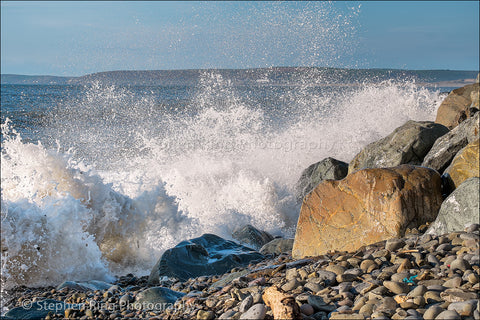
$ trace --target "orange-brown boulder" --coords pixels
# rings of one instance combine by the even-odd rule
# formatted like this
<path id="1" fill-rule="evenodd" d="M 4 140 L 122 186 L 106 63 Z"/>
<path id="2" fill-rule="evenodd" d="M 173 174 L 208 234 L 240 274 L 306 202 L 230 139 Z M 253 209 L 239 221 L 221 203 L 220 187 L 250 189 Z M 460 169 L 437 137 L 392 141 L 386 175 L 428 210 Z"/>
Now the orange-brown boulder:
<path id="1" fill-rule="evenodd" d="M 475 141 L 470 143 L 465 147 L 457 153 L 449 167 L 445 171 L 444 175 L 449 183 L 451 190 L 453 190 L 466 180 L 472 177 L 480 177 L 480 172 L 479 174 L 480 166 L 479 154 L 480 150 L 479 146 L 480 142 L 480 138 Z"/>
<path id="2" fill-rule="evenodd" d="M 297 226 L 292 254 L 294 258 L 299 258 L 324 254 L 331 250 L 354 251 L 362 246 L 391 238 L 404 236 L 406 228 L 416 227 L 435 220 L 442 202 L 441 183 L 441 177 L 434 169 L 409 165 L 402 165 L 397 167 L 387 168 L 364 169 L 354 172 L 342 180 L 326 180 L 321 183 L 309 194 L 304 198 Z"/>
<path id="3" fill-rule="evenodd" d="M 457 126 L 459 123 L 473 115 L 471 107 L 478 109 L 479 83 L 468 85 L 451 91 L 450 93 L 441 104 L 438 109 L 435 122 L 443 125 L 451 129 Z"/>

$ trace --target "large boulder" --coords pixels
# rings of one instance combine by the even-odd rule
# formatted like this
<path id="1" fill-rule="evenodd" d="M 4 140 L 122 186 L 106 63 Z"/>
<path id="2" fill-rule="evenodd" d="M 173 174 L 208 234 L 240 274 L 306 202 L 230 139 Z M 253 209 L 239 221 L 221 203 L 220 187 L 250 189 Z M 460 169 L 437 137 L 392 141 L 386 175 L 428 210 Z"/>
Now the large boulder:
<path id="1" fill-rule="evenodd" d="M 445 200 L 442 204 L 437 218 L 427 231 L 426 234 L 433 234 L 440 235 L 457 231 L 463 231 L 467 225 L 480 222 L 480 207 L 479 203 L 480 195 L 480 178 L 474 177 L 466 180 L 455 190 Z"/>
<path id="2" fill-rule="evenodd" d="M 329 157 L 311 165 L 303 171 L 300 178 L 295 187 L 297 200 L 300 201 L 320 183 L 324 180 L 328 179 L 339 180 L 344 178 L 348 173 L 348 164 L 330 157 Z"/>
<path id="3" fill-rule="evenodd" d="M 411 120 L 394 130 L 391 134 L 384 138 L 368 145 L 358 154 L 354 158 L 350 163 L 348 171 L 350 173 L 363 168 L 370 168 L 393 167 L 403 164 L 420 165 L 427 154 L 437 139 L 445 134 L 449 131 L 445 126 L 428 121 L 418 122 Z"/>
<path id="4" fill-rule="evenodd" d="M 273 240 L 275 238 L 271 234 L 265 231 L 259 230 L 251 225 L 246 225 L 237 229 L 232 233 L 232 238 L 238 241 L 242 244 L 248 245 L 257 250 L 261 248 L 265 244 Z"/>
<path id="5" fill-rule="evenodd" d="M 474 116 L 464 121 L 449 132 L 436 140 L 434 144 L 424 159 L 422 165 L 436 170 L 442 173 L 449 165 L 457 153 L 469 143 L 473 142 L 479 138 L 479 120 L 480 114 L 478 111 Z"/>
<path id="6" fill-rule="evenodd" d="M 451 91 L 438 108 L 435 122 L 441 124 L 442 124 L 450 129 L 452 129 L 465 119 L 470 117 L 474 108 L 478 109 L 479 83 L 468 85 Z"/>
<path id="7" fill-rule="evenodd" d="M 457 153 L 449 166 L 445 171 L 443 175 L 448 184 L 450 189 L 453 190 L 462 183 L 469 178 L 474 177 L 480 177 L 479 170 L 480 165 L 479 156 L 479 144 L 480 140 L 478 138 L 477 140 L 469 144 Z"/>
<path id="8" fill-rule="evenodd" d="M 212 234 L 205 234 L 200 237 L 189 240 L 183 241 L 173 248 L 165 251 L 157 263 L 152 270 L 149 279 L 149 283 L 154 284 L 159 283 L 159 279 L 164 276 L 177 278 L 182 281 L 186 281 L 187 279 L 205 275 L 215 275 L 225 273 L 236 267 L 246 266 L 253 260 L 263 259 L 263 255 L 252 249 L 222 238 Z"/>
<path id="9" fill-rule="evenodd" d="M 295 259 L 324 254 L 330 250 L 353 251 L 363 246 L 392 238 L 404 236 L 406 228 L 417 227 L 427 222 L 434 221 L 442 202 L 441 183 L 441 177 L 435 170 L 427 168 L 408 165 L 402 165 L 397 167 L 389 168 L 363 169 L 350 174 L 342 180 L 326 180 L 320 184 L 308 195 L 304 198 L 297 226 L 292 254 Z"/>

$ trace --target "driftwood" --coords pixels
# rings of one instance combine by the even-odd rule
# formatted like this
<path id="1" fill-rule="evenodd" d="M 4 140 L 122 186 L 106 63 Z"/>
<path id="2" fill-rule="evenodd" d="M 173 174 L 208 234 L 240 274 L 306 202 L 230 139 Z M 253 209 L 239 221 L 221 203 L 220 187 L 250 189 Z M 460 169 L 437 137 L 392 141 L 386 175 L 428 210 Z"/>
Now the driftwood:
<path id="1" fill-rule="evenodd" d="M 263 296 L 263 300 L 268 307 L 270 307 L 273 313 L 274 319 L 289 319 L 298 320 L 302 319 L 300 309 L 293 296 L 286 293 L 282 290 L 274 286 L 265 289 Z"/>

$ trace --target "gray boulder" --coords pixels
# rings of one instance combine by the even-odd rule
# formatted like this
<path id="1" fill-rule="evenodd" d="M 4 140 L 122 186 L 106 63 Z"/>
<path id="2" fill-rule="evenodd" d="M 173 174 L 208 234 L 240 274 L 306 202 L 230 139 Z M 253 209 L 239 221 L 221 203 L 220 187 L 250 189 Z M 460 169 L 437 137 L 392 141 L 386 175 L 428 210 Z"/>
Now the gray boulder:
<path id="1" fill-rule="evenodd" d="M 298 201 L 302 201 L 304 197 L 314 189 L 318 184 L 324 180 L 329 179 L 338 180 L 342 179 L 347 175 L 348 171 L 348 164 L 330 157 L 329 157 L 311 165 L 303 171 L 300 178 L 295 187 L 296 195 Z"/>
<path id="2" fill-rule="evenodd" d="M 394 130 L 391 134 L 384 138 L 368 145 L 358 154 L 354 158 L 350 163 L 349 168 L 349 173 L 365 168 L 370 168 L 393 167 L 403 164 L 418 165 L 422 164 L 424 158 L 430 150 L 436 140 L 440 137 L 449 132 L 449 129 L 443 125 L 428 121 L 424 121 L 418 122 L 411 120 Z"/>
<path id="3" fill-rule="evenodd" d="M 173 305 L 178 298 L 184 297 L 185 293 L 174 291 L 170 289 L 162 287 L 151 287 L 137 294 L 134 306 L 138 310 L 143 309 L 141 310 L 163 311 L 168 307 Z"/>
<path id="4" fill-rule="evenodd" d="M 260 250 L 260 254 L 261 253 L 265 255 L 268 254 L 272 254 L 279 255 L 279 254 L 288 252 L 292 251 L 294 240 L 295 239 L 289 239 L 277 238 L 264 245 Z"/>
<path id="5" fill-rule="evenodd" d="M 273 240 L 274 238 L 272 235 L 265 231 L 262 231 L 257 229 L 251 225 L 246 225 L 238 229 L 233 232 L 232 235 L 233 238 L 241 243 L 252 247 L 257 250 L 261 248 L 265 244 Z"/>
<path id="6" fill-rule="evenodd" d="M 480 114 L 478 111 L 474 116 L 462 122 L 456 127 L 441 137 L 437 139 L 432 147 L 424 159 L 422 165 L 423 166 L 435 169 L 441 173 L 446 169 L 458 152 L 468 144 L 479 138 L 479 120 Z"/>
<path id="7" fill-rule="evenodd" d="M 165 251 L 151 272 L 149 279 L 149 284 L 158 284 L 160 277 L 164 276 L 177 278 L 182 281 L 205 275 L 216 275 L 225 273 L 236 267 L 242 267 L 247 265 L 254 260 L 264 259 L 263 255 L 252 249 L 222 238 L 212 234 L 205 234 L 200 237 L 189 240 L 183 241 L 173 248 Z"/>
<path id="8" fill-rule="evenodd" d="M 480 216 L 479 194 L 480 182 L 480 178 L 476 177 L 468 179 L 458 186 L 443 202 L 436 220 L 432 224 L 427 231 L 426 234 L 434 234 L 439 235 L 456 231 L 463 231 L 465 227 L 474 223 L 478 223 Z"/>

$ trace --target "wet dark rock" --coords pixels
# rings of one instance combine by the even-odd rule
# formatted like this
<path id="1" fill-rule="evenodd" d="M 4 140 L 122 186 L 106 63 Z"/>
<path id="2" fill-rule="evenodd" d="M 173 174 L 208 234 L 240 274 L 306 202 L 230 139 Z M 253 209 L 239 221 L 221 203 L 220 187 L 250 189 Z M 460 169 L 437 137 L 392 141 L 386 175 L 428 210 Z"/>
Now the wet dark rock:
<path id="1" fill-rule="evenodd" d="M 10 310 L 4 316 L 9 319 L 24 319 L 29 320 L 44 319 L 50 312 L 55 314 L 64 314 L 66 306 L 63 302 L 55 300 L 47 299 L 47 300 L 25 304 L 21 307 L 17 307 Z"/>
<path id="2" fill-rule="evenodd" d="M 175 247 L 166 251 L 159 260 L 152 270 L 148 281 L 153 284 L 158 283 L 160 277 L 165 276 L 177 278 L 184 281 L 188 279 L 204 275 L 213 275 L 222 274 L 227 272 L 235 267 L 246 266 L 252 261 L 264 258 L 262 254 L 249 248 L 227 240 L 212 234 L 205 234 L 201 237 L 181 242 Z"/>

